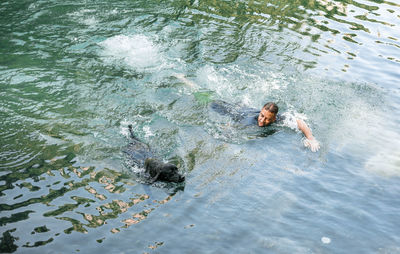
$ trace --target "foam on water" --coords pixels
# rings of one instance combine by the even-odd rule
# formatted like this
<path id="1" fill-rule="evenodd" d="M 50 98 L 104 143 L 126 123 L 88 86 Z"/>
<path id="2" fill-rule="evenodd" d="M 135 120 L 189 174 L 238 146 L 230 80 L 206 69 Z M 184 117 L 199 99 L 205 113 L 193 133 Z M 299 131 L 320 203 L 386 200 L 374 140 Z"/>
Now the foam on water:
<path id="1" fill-rule="evenodd" d="M 287 79 L 280 74 L 270 71 L 265 71 L 255 68 L 258 70 L 247 70 L 240 66 L 236 65 L 229 65 L 217 69 L 212 66 L 206 65 L 197 71 L 197 82 L 204 88 L 210 90 L 215 91 L 218 96 L 224 100 L 232 102 L 239 102 L 246 106 L 257 108 L 265 104 L 265 100 L 272 97 L 275 92 L 286 88 L 288 84 Z"/>
<path id="2" fill-rule="evenodd" d="M 96 26 L 99 22 L 99 20 L 95 17 L 96 11 L 93 9 L 84 9 L 68 14 L 69 18 L 70 17 L 77 20 L 80 23 L 91 27 Z"/>
<path id="3" fill-rule="evenodd" d="M 208 65 L 201 68 L 197 71 L 197 75 L 198 79 L 197 81 L 203 88 L 208 89 L 214 91 L 219 95 L 221 96 L 225 95 L 232 93 L 232 89 L 233 89 L 231 82 L 228 81 L 227 77 L 225 77 L 216 71 L 214 67 Z"/>
<path id="4" fill-rule="evenodd" d="M 139 35 L 119 35 L 109 38 L 104 41 L 98 44 L 104 48 L 102 54 L 105 58 L 104 61 L 119 65 L 121 62 L 130 67 L 136 69 L 142 70 L 150 68 L 159 68 L 163 67 L 165 63 L 157 45 L 147 36 L 138 34 Z"/>
<path id="5" fill-rule="evenodd" d="M 338 144 L 337 148 L 341 149 L 347 147 L 352 147 L 356 148 L 360 146 L 370 149 L 374 147 L 377 143 L 375 139 L 377 133 L 382 132 L 385 124 L 382 116 L 374 105 L 365 100 L 369 98 L 355 97 L 354 95 L 349 98 L 353 100 L 352 104 L 351 101 L 346 102 L 347 105 L 338 109 L 340 111 L 336 114 L 332 114 L 332 119 L 326 119 L 326 123 L 332 126 L 331 131 L 327 133 L 329 139 Z"/>
<path id="6" fill-rule="evenodd" d="M 137 132 L 139 128 L 141 128 L 141 132 L 144 132 L 144 137 L 147 138 L 155 136 L 155 135 L 151 130 L 151 128 L 147 125 L 141 127 L 134 121 L 130 121 L 126 119 L 125 119 L 120 122 L 120 134 L 128 138 L 130 138 L 130 134 L 129 130 L 128 125 L 132 125 L 133 130 L 135 133 Z"/>
<path id="7" fill-rule="evenodd" d="M 333 108 L 326 113 L 332 115 L 330 120 L 327 116 L 324 122 L 319 125 L 331 126 L 329 130 L 322 134 L 326 137 L 326 142 L 335 144 L 335 148 L 342 152 L 351 153 L 353 158 L 358 158 L 362 161 L 361 170 L 366 170 L 366 173 L 388 177 L 396 177 L 400 176 L 400 154 L 399 150 L 400 144 L 400 136 L 398 132 L 393 131 L 392 121 L 386 114 L 385 95 L 384 91 L 365 89 L 364 85 L 360 84 L 350 89 L 348 88 L 342 89 L 349 92 L 349 96 L 344 100 L 338 96 L 332 98 L 342 103 L 342 105 L 336 104 L 338 113 Z M 329 102 L 333 99 L 326 97 Z M 377 94 L 381 99 L 377 100 Z"/>
<path id="8" fill-rule="evenodd" d="M 141 168 L 136 165 L 132 165 L 129 167 L 132 172 L 136 174 L 140 174 L 139 175 L 144 173 L 145 171 L 145 169 L 143 168 Z"/>
<path id="9" fill-rule="evenodd" d="M 143 129 L 146 138 L 151 137 L 156 135 L 151 131 L 151 130 L 149 126 L 144 126 Z"/>
<path id="10" fill-rule="evenodd" d="M 365 169 L 369 171 L 380 175 L 389 177 L 394 176 L 400 176 L 400 135 L 394 132 L 393 132 L 381 127 L 379 135 L 374 136 L 369 138 L 369 147 L 372 154 L 365 163 Z"/>
<path id="11" fill-rule="evenodd" d="M 319 140 L 322 146 L 334 144 L 335 149 L 341 150 L 350 148 L 353 152 L 357 150 L 354 156 L 365 157 L 363 147 L 374 148 L 377 153 L 372 157 L 367 159 L 366 168 L 370 171 L 380 171 L 384 174 L 399 174 L 397 155 L 392 153 L 394 149 L 382 151 L 386 146 L 384 142 L 391 142 L 389 137 L 393 137 L 393 133 L 382 137 L 379 141 L 373 140 L 374 133 L 382 133 L 391 128 L 384 127 L 385 117 L 382 113 L 385 107 L 385 92 L 374 86 L 367 84 L 339 82 L 318 79 L 318 77 L 304 76 L 298 73 L 284 74 L 270 70 L 266 71 L 259 67 L 245 68 L 232 64 L 217 67 L 206 65 L 198 69 L 196 77 L 191 78 L 201 89 L 210 90 L 215 93 L 214 99 L 219 99 L 232 103 L 236 103 L 253 108 L 260 108 L 266 101 L 274 101 L 278 103 L 281 112 L 286 118 L 282 125 L 298 131 L 296 119 L 302 119 L 308 124 L 317 140 Z M 214 138 L 232 142 L 242 142 L 243 133 L 228 120 L 217 116 L 217 120 L 206 123 L 205 127 Z M 396 147 L 396 143 L 389 147 Z"/>
<path id="12" fill-rule="evenodd" d="M 85 19 L 84 18 L 83 23 L 86 25 L 92 27 L 96 26 L 99 22 L 95 17 L 89 17 Z"/>
<path id="13" fill-rule="evenodd" d="M 387 148 L 385 148 L 372 157 L 366 162 L 365 166 L 367 170 L 386 176 L 400 176 L 400 152 L 396 152 L 395 150 Z"/>
<path id="14" fill-rule="evenodd" d="M 129 124 L 133 124 L 131 125 L 134 126 L 134 123 L 130 121 L 129 121 L 126 119 L 125 119 L 120 122 L 120 134 L 128 138 L 129 138 L 130 135 L 128 127 Z"/>

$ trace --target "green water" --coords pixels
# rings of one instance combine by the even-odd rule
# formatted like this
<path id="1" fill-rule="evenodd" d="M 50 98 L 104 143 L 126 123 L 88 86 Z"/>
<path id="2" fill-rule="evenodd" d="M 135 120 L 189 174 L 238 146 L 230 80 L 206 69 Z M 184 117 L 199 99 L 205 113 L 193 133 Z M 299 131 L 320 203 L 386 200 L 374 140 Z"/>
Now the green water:
<path id="1" fill-rule="evenodd" d="M 400 3 L 396 1 L 313 1 L 193 1 L 70 1 L 1 1 L 0 10 L 0 253 L 92 253 L 102 251 L 118 253 L 400 253 L 399 151 L 400 74 Z M 216 99 L 259 109 L 266 101 L 277 101 L 281 111 L 304 116 L 321 144 L 321 150 L 314 154 L 302 146 L 300 133 L 285 127 L 260 137 L 253 128 L 238 128 L 228 119 L 210 111 L 206 104 Z M 186 176 L 185 186 L 179 188 L 161 183 L 147 186 L 137 174 L 141 169 L 133 168 L 123 151 L 128 142 L 127 124 L 132 124 L 138 137 L 155 149 L 160 158 L 175 161 Z M 194 87 L 187 86 L 174 76 L 180 72 L 194 83 Z"/>

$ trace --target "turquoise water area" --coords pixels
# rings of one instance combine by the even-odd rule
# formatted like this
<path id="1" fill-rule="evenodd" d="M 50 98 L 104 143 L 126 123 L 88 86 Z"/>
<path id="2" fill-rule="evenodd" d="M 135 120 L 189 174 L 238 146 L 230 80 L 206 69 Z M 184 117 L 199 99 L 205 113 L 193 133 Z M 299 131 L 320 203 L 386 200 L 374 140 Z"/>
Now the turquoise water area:
<path id="1" fill-rule="evenodd" d="M 0 253 L 88 253 L 104 252 L 121 253 L 400 253 L 400 81 L 400 2 L 396 0 L 289 0 L 224 1 L 220 0 L 128 0 L 114 1 L 4 0 L 0 5 Z M 230 119 L 210 111 L 207 105 L 213 99 L 259 109 L 266 101 L 276 101 L 283 113 L 304 117 L 321 145 L 320 152 L 314 153 L 302 146 L 302 134 L 287 127 L 276 127 L 262 134 L 257 127 L 243 128 L 232 123 Z M 176 162 L 187 178 L 183 187 L 160 183 L 146 185 L 138 175 L 143 169 L 132 167 L 123 150 L 129 142 L 127 125 L 131 123 L 138 137 L 155 149 L 160 158 Z M 188 86 L 175 77 L 181 72 L 196 85 Z"/>

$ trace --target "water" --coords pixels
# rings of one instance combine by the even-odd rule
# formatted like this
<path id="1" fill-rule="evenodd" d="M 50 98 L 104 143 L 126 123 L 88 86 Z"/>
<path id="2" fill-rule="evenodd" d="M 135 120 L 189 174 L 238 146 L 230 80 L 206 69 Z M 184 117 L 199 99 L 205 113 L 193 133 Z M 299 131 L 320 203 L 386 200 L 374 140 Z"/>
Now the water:
<path id="1" fill-rule="evenodd" d="M 400 253 L 400 204 L 399 200 L 400 152 L 399 114 L 400 110 L 400 53 L 399 49 L 400 3 L 396 1 L 154 1 L 42 1 L 4 1 L 0 3 L 0 142 L 0 196 L 1 252 L 32 253 L 91 253 L 102 251 L 117 253 Z M 302 147 L 300 133 L 284 127 L 265 137 L 254 136 L 253 129 L 245 129 L 229 124 L 230 120 L 210 112 L 206 104 L 214 98 L 259 109 L 267 100 L 277 101 L 281 111 L 304 116 L 322 146 L 317 154 Z M 187 177 L 184 188 L 178 189 L 159 183 L 151 186 L 142 184 L 136 173 L 142 169 L 132 168 L 122 151 L 128 142 L 127 124 L 132 124 L 138 136 L 153 147 L 161 158 L 177 162 Z M 184 73 L 195 85 L 187 86 L 174 77 L 178 73 Z"/>

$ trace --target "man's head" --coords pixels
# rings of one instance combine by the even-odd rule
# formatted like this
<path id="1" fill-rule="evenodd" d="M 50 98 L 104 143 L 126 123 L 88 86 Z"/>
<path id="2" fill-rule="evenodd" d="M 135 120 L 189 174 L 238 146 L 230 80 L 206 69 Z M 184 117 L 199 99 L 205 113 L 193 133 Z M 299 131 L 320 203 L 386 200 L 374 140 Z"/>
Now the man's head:
<path id="1" fill-rule="evenodd" d="M 258 117 L 258 126 L 263 127 L 267 126 L 275 122 L 277 113 L 278 113 L 278 107 L 275 103 L 271 102 L 269 102 L 265 104 L 261 110 Z"/>

